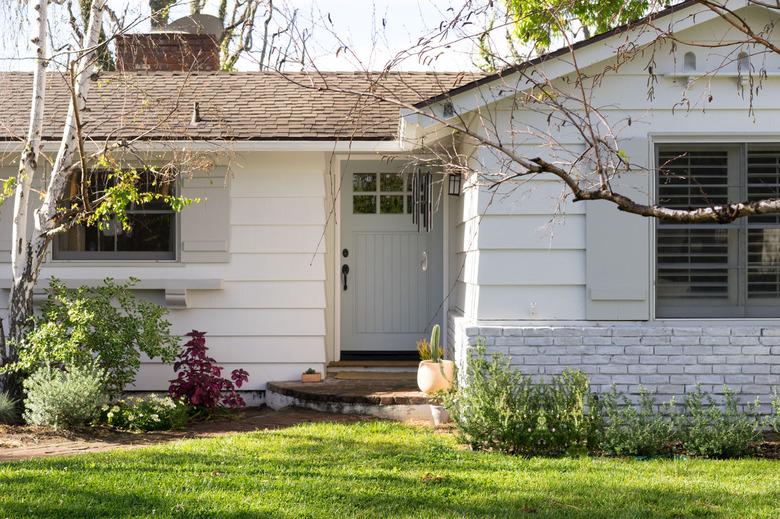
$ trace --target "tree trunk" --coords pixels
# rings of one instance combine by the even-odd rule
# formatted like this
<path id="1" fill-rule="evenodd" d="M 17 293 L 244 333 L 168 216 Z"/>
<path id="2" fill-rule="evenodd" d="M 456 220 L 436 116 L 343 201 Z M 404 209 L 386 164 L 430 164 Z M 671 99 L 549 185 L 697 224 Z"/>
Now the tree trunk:
<path id="1" fill-rule="evenodd" d="M 88 27 L 82 45 L 82 53 L 76 58 L 78 65 L 71 79 L 74 84 L 74 94 L 71 99 L 60 145 L 41 208 L 36 212 L 34 228 L 31 239 L 28 234 L 29 204 L 29 195 L 31 184 L 38 167 L 41 142 L 47 60 L 45 54 L 47 35 L 47 14 L 48 0 L 39 0 L 35 8 L 38 14 L 36 21 L 37 37 L 32 41 L 37 47 L 36 66 L 33 83 L 33 100 L 28 138 L 20 165 L 20 172 L 14 198 L 14 212 L 12 236 L 12 262 L 13 280 L 9 303 L 9 330 L 7 344 L 2 344 L 3 363 L 13 362 L 17 357 L 17 348 L 27 333 L 33 313 L 33 291 L 50 242 L 57 228 L 57 205 L 64 195 L 73 170 L 71 166 L 80 136 L 76 114 L 84 109 L 100 31 L 105 0 L 92 0 Z M 9 375 L 4 382 L 4 389 L 16 397 L 21 394 L 18 378 Z"/>
<path id="2" fill-rule="evenodd" d="M 12 230 L 11 260 L 12 264 L 12 284 L 9 303 L 9 330 L 8 339 L 2 333 L 2 364 L 16 361 L 16 346 L 24 336 L 24 327 L 32 314 L 32 293 L 33 283 L 29 270 L 30 265 L 29 244 L 27 232 L 29 211 L 29 196 L 31 185 L 39 166 L 45 97 L 46 75 L 47 62 L 45 58 L 48 22 L 48 0 L 39 0 L 34 8 L 37 14 L 35 22 L 36 34 L 32 41 L 36 48 L 36 65 L 33 77 L 32 100 L 28 133 L 25 147 L 21 157 L 16 189 L 14 195 L 14 214 Z M 9 374 L 4 377 L 3 384 L 5 390 L 14 398 L 19 398 L 21 391 L 17 377 Z"/>

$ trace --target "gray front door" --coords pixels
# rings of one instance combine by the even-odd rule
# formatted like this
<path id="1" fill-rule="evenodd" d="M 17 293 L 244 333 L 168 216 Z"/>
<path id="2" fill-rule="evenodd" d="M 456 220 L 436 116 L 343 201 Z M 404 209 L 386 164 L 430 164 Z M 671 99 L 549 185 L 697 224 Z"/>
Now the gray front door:
<path id="1" fill-rule="evenodd" d="M 434 181 L 434 208 L 431 230 L 418 232 L 417 225 L 412 222 L 412 174 L 403 170 L 403 165 L 378 161 L 350 161 L 342 169 L 341 208 L 341 266 L 339 287 L 341 292 L 341 345 L 342 357 L 387 353 L 412 352 L 416 349 L 416 341 L 427 334 L 432 324 L 441 320 L 440 309 L 442 298 L 442 220 L 439 208 L 441 182 Z"/>

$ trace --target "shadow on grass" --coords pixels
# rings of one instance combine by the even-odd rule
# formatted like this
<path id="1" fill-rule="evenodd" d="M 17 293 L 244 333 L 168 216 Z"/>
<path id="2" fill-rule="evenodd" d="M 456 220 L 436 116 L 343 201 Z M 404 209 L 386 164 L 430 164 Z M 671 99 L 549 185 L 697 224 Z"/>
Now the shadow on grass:
<path id="1" fill-rule="evenodd" d="M 0 467 L 0 515 L 12 517 L 108 517 L 157 515 L 191 517 L 441 517 L 512 516 L 547 517 L 693 517 L 776 516 L 780 492 L 771 467 L 756 468 L 748 463 L 702 465 L 675 461 L 643 463 L 615 460 L 573 459 L 525 459 L 457 450 L 451 443 L 424 432 L 404 428 L 361 424 L 353 426 L 299 427 L 286 430 L 220 438 L 144 450 L 10 464 Z"/>

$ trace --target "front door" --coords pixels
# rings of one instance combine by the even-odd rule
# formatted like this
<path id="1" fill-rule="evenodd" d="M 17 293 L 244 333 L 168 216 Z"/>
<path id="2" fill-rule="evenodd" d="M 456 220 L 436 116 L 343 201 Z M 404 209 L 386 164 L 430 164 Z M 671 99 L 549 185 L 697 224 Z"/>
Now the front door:
<path id="1" fill-rule="evenodd" d="M 433 324 L 441 321 L 442 284 L 442 249 L 441 182 L 434 178 L 432 193 L 432 214 L 430 230 L 420 229 L 413 221 L 412 176 L 402 165 L 380 161 L 351 161 L 344 164 L 342 172 L 341 209 L 340 291 L 341 295 L 341 360 L 415 358 L 416 340 L 427 335 Z"/>

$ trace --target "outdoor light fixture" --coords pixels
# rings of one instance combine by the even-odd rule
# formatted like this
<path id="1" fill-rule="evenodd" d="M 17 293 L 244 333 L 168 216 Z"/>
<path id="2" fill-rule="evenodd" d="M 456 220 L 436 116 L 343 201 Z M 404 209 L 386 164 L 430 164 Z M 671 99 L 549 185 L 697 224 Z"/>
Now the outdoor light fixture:
<path id="1" fill-rule="evenodd" d="M 460 196 L 461 190 L 461 186 L 462 178 L 460 174 L 454 173 L 450 173 L 448 181 L 448 191 L 449 195 L 454 196 Z"/>

